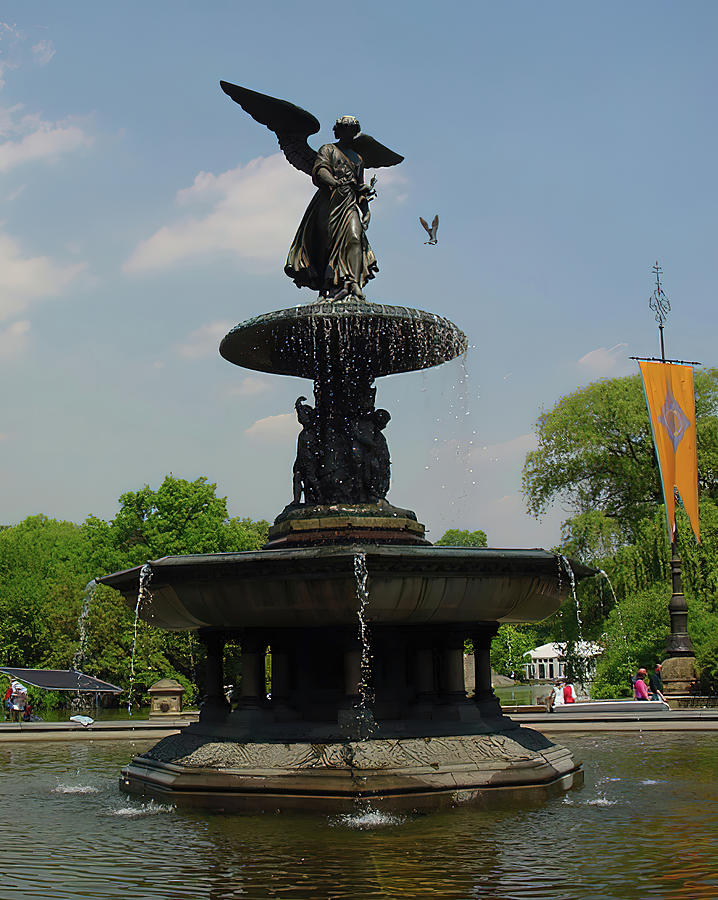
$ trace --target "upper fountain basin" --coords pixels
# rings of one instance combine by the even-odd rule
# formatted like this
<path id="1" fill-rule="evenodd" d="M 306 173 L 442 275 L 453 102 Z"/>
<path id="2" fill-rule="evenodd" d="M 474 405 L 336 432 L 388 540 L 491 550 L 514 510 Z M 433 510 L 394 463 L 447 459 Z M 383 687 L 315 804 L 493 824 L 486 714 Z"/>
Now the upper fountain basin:
<path id="1" fill-rule="evenodd" d="M 321 300 L 305 305 L 264 314 L 237 325 L 222 339 L 220 354 L 233 364 L 260 371 L 315 379 L 339 364 L 343 370 L 367 372 L 375 377 L 431 367 L 450 360 L 467 350 L 467 340 L 462 331 L 448 320 L 434 314 L 415 309 L 371 303 L 354 299 L 340 301 Z"/>
<path id="2" fill-rule="evenodd" d="M 148 624 L 171 630 L 193 630 L 198 628 L 301 627 L 356 624 L 357 606 L 354 562 L 358 553 L 365 553 L 368 573 L 368 619 L 374 622 L 418 624 L 498 622 L 512 623 L 538 621 L 557 611 L 568 582 L 556 556 L 544 550 L 516 550 L 372 545 L 368 544 L 165 557 L 152 563 L 151 599 L 141 604 L 140 615 Z M 98 582 L 118 589 L 132 608 L 136 606 L 140 567 L 99 578 Z M 593 570 L 574 562 L 573 567 L 577 579 L 592 574 Z"/>

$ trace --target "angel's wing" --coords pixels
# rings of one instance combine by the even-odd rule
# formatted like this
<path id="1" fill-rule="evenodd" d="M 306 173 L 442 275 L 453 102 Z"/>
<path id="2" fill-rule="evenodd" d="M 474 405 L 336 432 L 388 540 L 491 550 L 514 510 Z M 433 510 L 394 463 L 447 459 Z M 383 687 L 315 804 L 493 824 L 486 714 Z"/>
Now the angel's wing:
<path id="1" fill-rule="evenodd" d="M 403 161 L 404 157 L 396 153 L 380 143 L 367 134 L 359 133 L 354 139 L 352 143 L 353 147 L 362 158 L 365 168 L 373 168 L 386 167 L 396 165 Z"/>
<path id="2" fill-rule="evenodd" d="M 419 220 L 421 224 L 430 236 L 431 236 L 431 229 L 426 221 L 423 217 L 419 217 Z"/>
<path id="3" fill-rule="evenodd" d="M 296 168 L 311 175 L 317 152 L 307 143 L 307 137 L 319 131 L 320 123 L 311 113 L 289 102 L 253 91 L 224 81 L 220 81 L 221 89 L 257 121 L 273 131 L 286 158 Z"/>

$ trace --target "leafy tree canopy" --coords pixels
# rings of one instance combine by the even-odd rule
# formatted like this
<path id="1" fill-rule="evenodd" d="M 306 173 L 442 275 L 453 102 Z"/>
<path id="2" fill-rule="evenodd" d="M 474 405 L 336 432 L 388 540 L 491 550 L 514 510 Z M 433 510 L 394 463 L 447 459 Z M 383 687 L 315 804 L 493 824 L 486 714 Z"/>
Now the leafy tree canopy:
<path id="1" fill-rule="evenodd" d="M 249 520 L 229 519 L 226 497 L 216 497 L 216 485 L 201 477 L 191 482 L 169 474 L 156 491 L 146 485 L 138 491 L 125 493 L 120 498 L 120 509 L 106 531 L 110 545 L 138 562 L 166 555 L 224 552 L 248 549 L 258 549 L 266 540 L 267 523 L 253 523 Z"/>
<path id="2" fill-rule="evenodd" d="M 573 515 L 602 514 L 610 523 L 599 523 L 598 519 L 585 520 L 581 527 L 601 525 L 600 540 L 610 542 L 632 538 L 637 522 L 650 515 L 662 499 L 660 480 L 640 375 L 595 382 L 560 399 L 551 410 L 543 412 L 537 422 L 538 448 L 527 455 L 523 473 L 523 490 L 529 511 L 538 517 L 554 502 L 561 501 Z M 698 445 L 699 487 L 702 495 L 718 498 L 718 368 L 695 372 L 696 406 Z"/>
<path id="3" fill-rule="evenodd" d="M 91 516 L 81 525 L 35 515 L 14 526 L 0 527 L 0 661 L 7 666 L 69 668 L 79 648 L 78 620 L 83 603 L 84 588 L 94 577 L 170 554 L 256 550 L 266 542 L 268 523 L 228 517 L 226 498 L 216 497 L 216 486 L 203 477 L 190 481 L 168 475 L 156 491 L 148 486 L 121 496 L 119 513 L 110 522 Z M 134 616 L 117 592 L 102 586 L 97 589 L 88 613 L 82 670 L 124 687 L 128 686 L 130 653 L 134 631 Z M 192 634 L 160 631 L 139 623 L 135 663 L 136 678 L 135 697 L 161 677 L 175 677 L 188 687 L 190 700 L 201 673 L 202 648 Z"/>
<path id="4" fill-rule="evenodd" d="M 470 547 L 487 547 L 487 536 L 485 532 L 481 530 L 470 532 L 468 530 L 448 529 L 439 540 L 435 542 L 437 546 Z"/>

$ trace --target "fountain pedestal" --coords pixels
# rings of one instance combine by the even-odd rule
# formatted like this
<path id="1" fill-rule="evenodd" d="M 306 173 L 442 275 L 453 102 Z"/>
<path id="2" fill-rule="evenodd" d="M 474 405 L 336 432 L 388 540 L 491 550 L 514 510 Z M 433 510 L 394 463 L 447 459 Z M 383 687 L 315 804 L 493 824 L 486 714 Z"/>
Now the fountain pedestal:
<path id="1" fill-rule="evenodd" d="M 152 601 L 139 607 L 143 619 L 160 628 L 199 631 L 208 653 L 208 695 L 198 721 L 134 760 L 122 773 L 122 790 L 184 802 L 228 808 L 340 808 L 361 799 L 414 808 L 476 801 L 489 795 L 546 795 L 582 783 L 582 771 L 569 752 L 505 717 L 491 688 L 490 645 L 499 623 L 538 621 L 560 606 L 560 561 L 544 551 L 431 548 L 413 511 L 389 504 L 390 458 L 384 431 L 392 416 L 376 405 L 376 377 L 430 367 L 455 358 L 467 349 L 466 337 L 454 324 L 429 312 L 350 299 L 325 300 L 260 316 L 234 328 L 222 341 L 219 352 L 232 363 L 261 371 L 312 378 L 314 407 L 301 395 L 294 404 L 301 427 L 292 475 L 292 501 L 276 519 L 263 551 L 163 558 L 150 564 Z M 244 655 L 237 708 L 230 710 L 222 691 L 222 648 L 226 640 L 239 641 Z M 138 568 L 99 579 L 121 591 L 129 604 L 136 606 Z M 463 674 L 463 643 L 470 638 L 476 649 L 476 691 L 468 699 Z M 272 655 L 271 689 L 265 684 L 264 661 L 268 648 Z"/>
<path id="2" fill-rule="evenodd" d="M 507 551 L 366 544 L 166 558 L 152 563 L 152 602 L 142 613 L 148 622 L 170 629 L 197 628 L 208 650 L 209 695 L 198 721 L 136 759 L 122 772 L 122 790 L 187 803 L 237 809 L 299 807 L 340 809 L 363 797 L 395 807 L 426 808 L 521 793 L 543 797 L 581 783 L 583 774 L 568 751 L 505 717 L 491 688 L 490 645 L 500 621 L 531 621 L 555 610 L 560 603 L 557 559 L 544 551 Z M 237 706 L 231 710 L 220 695 L 221 649 L 226 640 L 239 641 L 243 649 L 241 682 Z M 357 614 L 356 558 L 361 558 L 368 574 L 365 615 L 370 627 L 371 683 L 365 686 Z M 463 649 L 467 637 L 474 643 L 476 689 L 470 699 L 464 688 Z M 139 569 L 102 578 L 133 601 Z M 264 658 L 269 647 L 273 666 L 268 697 L 264 679 Z"/>

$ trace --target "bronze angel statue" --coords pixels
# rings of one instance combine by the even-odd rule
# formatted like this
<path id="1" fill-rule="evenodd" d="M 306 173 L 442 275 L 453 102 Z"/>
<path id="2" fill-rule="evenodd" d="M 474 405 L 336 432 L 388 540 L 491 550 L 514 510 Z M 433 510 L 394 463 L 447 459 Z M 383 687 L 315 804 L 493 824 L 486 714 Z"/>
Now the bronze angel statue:
<path id="1" fill-rule="evenodd" d="M 320 123 L 312 114 L 293 104 L 221 80 L 222 90 L 257 121 L 275 132 L 284 155 L 293 166 L 311 176 L 317 190 L 302 219 L 288 254 L 285 271 L 298 287 L 308 287 L 319 292 L 320 296 L 336 301 L 352 296 L 364 300 L 362 289 L 379 269 L 366 235 L 370 218 L 369 203 L 375 197 L 374 178 L 368 184 L 364 184 L 364 169 L 394 166 L 404 158 L 360 131 L 359 121 L 352 116 L 340 116 L 334 125 L 335 143 L 323 144 L 317 152 L 306 142 L 309 136 L 319 131 Z"/>

